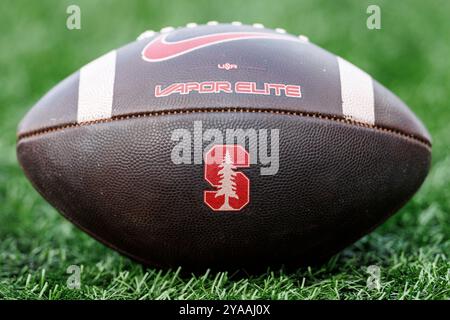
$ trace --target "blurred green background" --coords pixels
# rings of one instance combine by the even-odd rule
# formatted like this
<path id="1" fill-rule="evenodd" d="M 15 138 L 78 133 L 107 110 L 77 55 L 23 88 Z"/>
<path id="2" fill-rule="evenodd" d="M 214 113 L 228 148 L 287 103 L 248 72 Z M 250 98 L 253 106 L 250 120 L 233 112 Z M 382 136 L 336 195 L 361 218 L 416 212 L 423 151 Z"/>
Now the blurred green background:
<path id="1" fill-rule="evenodd" d="M 449 299 L 450 205 L 450 18 L 450 0 L 418 1 L 361 1 L 357 0 L 263 1 L 116 1 L 1 0 L 0 5 L 0 178 L 0 299 L 31 298 L 54 299 L 66 298 L 165 299 L 189 298 L 268 299 Z M 145 29 L 157 30 L 167 26 L 182 26 L 189 22 L 205 23 L 211 20 L 222 22 L 240 21 L 250 24 L 257 22 L 271 28 L 281 27 L 294 34 L 305 34 L 314 43 L 350 61 L 363 69 L 403 99 L 427 126 L 433 137 L 433 166 L 429 177 L 419 192 L 408 205 L 381 227 L 321 267 L 299 269 L 296 273 L 273 269 L 262 275 L 237 276 L 226 273 L 208 273 L 204 275 L 180 276 L 180 272 L 145 269 L 97 243 L 68 223 L 37 194 L 24 177 L 17 163 L 15 153 L 15 132 L 17 124 L 28 109 L 52 86 L 91 60 L 112 49 L 132 41 Z M 78 291 L 66 288 L 66 268 L 72 264 L 82 266 L 82 286 Z M 67 30 L 66 25 L 66 7 L 72 3 L 81 7 L 81 30 Z M 368 30 L 366 8 L 373 3 L 381 7 L 381 30 Z M 366 286 L 368 265 L 381 266 L 381 290 L 371 290 Z"/>

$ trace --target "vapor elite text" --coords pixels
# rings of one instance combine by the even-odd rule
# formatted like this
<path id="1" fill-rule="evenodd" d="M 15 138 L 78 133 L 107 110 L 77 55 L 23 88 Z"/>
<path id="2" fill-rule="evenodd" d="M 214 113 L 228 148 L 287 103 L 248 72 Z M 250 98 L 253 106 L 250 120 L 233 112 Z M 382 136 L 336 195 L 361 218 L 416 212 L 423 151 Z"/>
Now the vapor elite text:
<path id="1" fill-rule="evenodd" d="M 255 82 L 250 82 L 240 81 L 233 84 L 227 81 L 207 81 L 203 82 L 198 82 L 176 83 L 171 84 L 163 88 L 161 85 L 155 86 L 155 97 L 163 97 L 175 94 L 180 94 L 184 95 L 192 93 L 198 93 L 203 94 L 210 93 L 237 93 L 257 95 L 267 95 L 281 96 L 283 95 L 287 97 L 300 98 L 302 97 L 301 91 L 301 87 L 297 85 L 292 85 L 276 83 L 265 83 L 260 85 Z"/>

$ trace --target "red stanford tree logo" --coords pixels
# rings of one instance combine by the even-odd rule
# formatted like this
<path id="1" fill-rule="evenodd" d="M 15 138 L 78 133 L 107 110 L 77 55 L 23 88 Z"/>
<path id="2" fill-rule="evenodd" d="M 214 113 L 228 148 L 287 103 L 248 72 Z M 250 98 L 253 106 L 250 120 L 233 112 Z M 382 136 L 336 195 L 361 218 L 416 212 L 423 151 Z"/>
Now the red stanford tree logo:
<path id="1" fill-rule="evenodd" d="M 204 171 L 205 179 L 211 186 L 216 187 L 214 191 L 210 190 L 204 191 L 204 201 L 213 211 L 238 211 L 245 207 L 249 202 L 249 192 L 250 186 L 248 177 L 243 173 L 235 170 L 239 168 L 246 168 L 250 166 L 250 159 L 249 154 L 241 145 L 216 145 L 207 152 L 204 157 L 205 163 Z"/>

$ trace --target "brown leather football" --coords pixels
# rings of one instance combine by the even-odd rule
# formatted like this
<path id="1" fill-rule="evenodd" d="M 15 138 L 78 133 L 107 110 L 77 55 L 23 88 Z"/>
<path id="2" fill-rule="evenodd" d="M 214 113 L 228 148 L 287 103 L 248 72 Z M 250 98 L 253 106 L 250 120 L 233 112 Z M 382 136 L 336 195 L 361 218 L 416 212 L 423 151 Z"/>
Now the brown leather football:
<path id="1" fill-rule="evenodd" d="M 110 52 L 88 64 L 53 88 L 28 113 L 19 125 L 17 148 L 18 158 L 27 176 L 42 196 L 72 222 L 99 241 L 144 264 L 199 269 L 208 268 L 262 267 L 281 264 L 300 265 L 328 258 L 376 227 L 404 205 L 421 185 L 429 169 L 431 153 L 430 137 L 426 129 L 401 100 L 357 67 L 309 42 L 307 38 L 288 35 L 282 30 L 235 24 L 193 26 L 145 34 L 137 41 Z"/>

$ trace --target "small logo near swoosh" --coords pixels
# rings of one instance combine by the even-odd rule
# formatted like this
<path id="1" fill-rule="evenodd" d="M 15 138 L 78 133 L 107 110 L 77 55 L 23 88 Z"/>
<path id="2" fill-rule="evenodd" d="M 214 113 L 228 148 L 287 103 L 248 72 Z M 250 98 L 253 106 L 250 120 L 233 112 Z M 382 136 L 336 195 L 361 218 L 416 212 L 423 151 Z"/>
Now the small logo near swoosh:
<path id="1" fill-rule="evenodd" d="M 201 36 L 174 42 L 167 42 L 166 39 L 167 35 L 160 35 L 145 46 L 142 52 L 143 59 L 150 62 L 157 62 L 167 60 L 187 53 L 198 49 L 217 44 L 232 41 L 248 39 L 261 39 L 259 38 L 282 40 L 298 41 L 297 39 L 291 36 L 267 33 L 249 32 L 231 32 L 229 33 L 224 33 L 212 34 L 204 36 Z"/>

